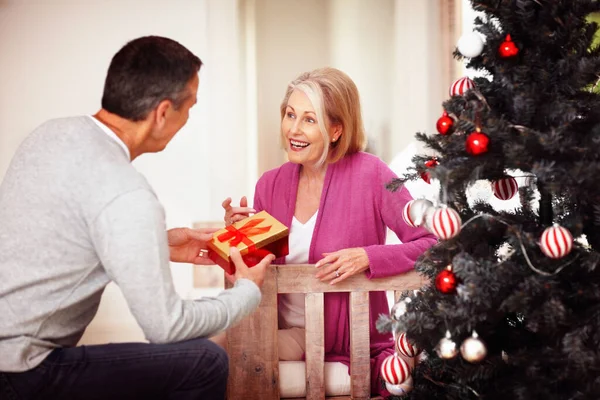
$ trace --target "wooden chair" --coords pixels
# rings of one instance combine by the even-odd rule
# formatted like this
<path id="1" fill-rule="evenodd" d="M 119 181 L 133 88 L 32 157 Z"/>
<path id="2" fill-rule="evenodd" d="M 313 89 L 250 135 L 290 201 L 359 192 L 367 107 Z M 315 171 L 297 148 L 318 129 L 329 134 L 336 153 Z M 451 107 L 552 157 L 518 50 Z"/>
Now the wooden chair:
<path id="1" fill-rule="evenodd" d="M 420 289 L 426 280 L 413 271 L 398 276 L 380 279 L 368 280 L 364 275 L 354 276 L 336 285 L 331 285 L 321 282 L 314 277 L 315 271 L 314 265 L 273 265 L 268 269 L 262 290 L 263 296 L 259 308 L 250 316 L 227 332 L 227 343 L 230 360 L 230 371 L 228 389 L 228 399 L 264 400 L 279 399 L 279 370 L 277 336 L 278 325 L 277 310 L 277 293 L 303 293 L 307 296 L 305 301 L 306 313 L 306 400 L 325 399 L 324 370 L 324 292 L 350 292 L 351 364 L 351 397 L 336 397 L 340 399 L 370 399 L 369 307 L 369 292 L 394 290 L 396 300 L 402 291 Z"/>

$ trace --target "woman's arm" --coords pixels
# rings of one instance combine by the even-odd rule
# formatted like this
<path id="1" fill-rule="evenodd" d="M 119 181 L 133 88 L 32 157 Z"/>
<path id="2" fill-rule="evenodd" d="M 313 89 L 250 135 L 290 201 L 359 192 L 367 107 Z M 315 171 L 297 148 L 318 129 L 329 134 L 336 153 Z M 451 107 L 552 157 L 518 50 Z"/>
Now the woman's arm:
<path id="1" fill-rule="evenodd" d="M 376 183 L 380 188 L 376 192 L 377 196 L 376 200 L 380 215 L 385 225 L 396 233 L 402 243 L 391 245 L 374 245 L 365 247 L 369 261 L 369 268 L 366 272 L 368 278 L 376 278 L 396 275 L 413 269 L 416 259 L 437 241 L 434 235 L 421 228 L 414 228 L 407 225 L 404 221 L 402 215 L 404 205 L 413 199 L 407 189 L 403 185 L 397 192 L 391 192 L 385 186 L 398 176 L 387 166 L 382 161 L 379 165 Z"/>

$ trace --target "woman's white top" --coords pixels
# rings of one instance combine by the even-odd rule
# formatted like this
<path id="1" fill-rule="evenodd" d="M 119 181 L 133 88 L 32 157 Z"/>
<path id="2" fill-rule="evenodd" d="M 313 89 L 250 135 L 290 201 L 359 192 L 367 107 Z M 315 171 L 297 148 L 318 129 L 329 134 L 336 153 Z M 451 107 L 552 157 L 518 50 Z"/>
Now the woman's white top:
<path id="1" fill-rule="evenodd" d="M 289 243 L 289 253 L 286 259 L 286 264 L 304 264 L 308 263 L 310 246 L 317 218 L 318 210 L 307 222 L 303 224 L 293 217 L 288 239 Z M 294 293 L 296 294 L 283 294 L 279 296 L 279 302 L 278 306 L 279 312 L 279 320 L 280 328 L 305 327 L 305 294 Z"/>

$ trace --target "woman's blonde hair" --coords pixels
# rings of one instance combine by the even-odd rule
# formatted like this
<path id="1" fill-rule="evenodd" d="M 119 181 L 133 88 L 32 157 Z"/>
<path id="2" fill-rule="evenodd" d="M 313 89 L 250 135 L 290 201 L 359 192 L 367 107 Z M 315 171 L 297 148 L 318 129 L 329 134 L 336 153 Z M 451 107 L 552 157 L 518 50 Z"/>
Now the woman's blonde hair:
<path id="1" fill-rule="evenodd" d="M 306 94 L 315 109 L 319 127 L 326 143 L 323 154 L 318 162 L 322 165 L 326 162 L 333 163 L 338 161 L 345 156 L 364 150 L 366 146 L 366 138 L 362 119 L 359 94 L 356 85 L 348 75 L 338 69 L 327 67 L 303 73 L 289 84 L 280 108 L 282 122 L 285 117 L 289 98 L 295 89 L 299 90 Z M 336 142 L 331 143 L 329 134 L 330 128 L 341 124 L 342 132 Z"/>

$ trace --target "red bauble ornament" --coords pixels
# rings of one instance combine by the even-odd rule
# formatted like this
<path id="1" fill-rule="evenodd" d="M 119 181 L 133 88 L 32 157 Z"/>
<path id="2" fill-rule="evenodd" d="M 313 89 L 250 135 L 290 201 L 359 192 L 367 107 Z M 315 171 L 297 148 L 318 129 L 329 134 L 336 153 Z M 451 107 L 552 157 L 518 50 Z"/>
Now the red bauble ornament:
<path id="1" fill-rule="evenodd" d="M 446 269 L 442 271 L 436 276 L 435 283 L 436 288 L 441 292 L 445 294 L 449 294 L 455 292 L 458 282 L 457 278 L 452 270 L 452 266 L 450 264 Z"/>
<path id="2" fill-rule="evenodd" d="M 474 155 L 479 155 L 487 152 L 488 150 L 489 138 L 483 133 L 477 130 L 478 131 L 473 132 L 467 137 L 466 142 L 466 150 L 469 154 Z"/>
<path id="3" fill-rule="evenodd" d="M 462 223 L 459 214 L 453 209 L 447 207 L 443 207 L 434 211 L 429 227 L 432 233 L 441 240 L 447 240 L 455 236 L 460 232 Z"/>
<path id="4" fill-rule="evenodd" d="M 432 158 L 424 163 L 424 165 L 428 168 L 433 168 L 439 164 L 438 160 L 434 158 Z M 425 171 L 421 173 L 422 180 L 423 179 L 426 183 L 430 183 L 430 174 L 426 171 Z"/>
<path id="5" fill-rule="evenodd" d="M 541 237 L 539 245 L 543 253 L 550 258 L 557 259 L 566 256 L 572 250 L 573 240 L 572 234 L 565 228 L 555 223 L 553 226 L 544 230 Z"/>
<path id="6" fill-rule="evenodd" d="M 475 86 L 474 82 L 470 78 L 466 77 L 462 77 L 455 81 L 451 86 L 449 90 L 450 97 L 462 95 L 470 89 L 474 88 Z"/>
<path id="7" fill-rule="evenodd" d="M 384 380 L 388 383 L 395 385 L 401 384 L 405 381 L 410 377 L 411 369 L 407 362 L 403 360 L 403 359 L 396 355 L 389 355 L 383 362 L 381 368 L 381 375 Z"/>
<path id="8" fill-rule="evenodd" d="M 422 352 L 418 348 L 410 343 L 406 337 L 406 333 L 402 333 L 396 337 L 396 351 L 401 354 L 407 357 L 414 358 Z"/>
<path id="9" fill-rule="evenodd" d="M 448 116 L 447 112 L 444 112 L 442 116 L 438 120 L 436 124 L 437 131 L 442 135 L 447 135 L 445 134 L 451 133 L 454 123 L 454 120 L 450 117 Z"/>
<path id="10" fill-rule="evenodd" d="M 439 163 L 437 159 L 434 158 L 429 160 L 424 163 L 426 167 L 431 168 L 432 168 L 438 165 Z"/>
<path id="11" fill-rule="evenodd" d="M 508 200 L 514 197 L 518 190 L 518 185 L 516 179 L 510 176 L 506 177 L 492 182 L 492 187 L 493 193 L 498 199 L 503 200 Z"/>
<path id="12" fill-rule="evenodd" d="M 499 55 L 503 58 L 509 58 L 518 55 L 519 51 L 519 50 L 512 40 L 510 35 L 507 35 L 504 42 L 502 42 L 499 48 Z"/>

